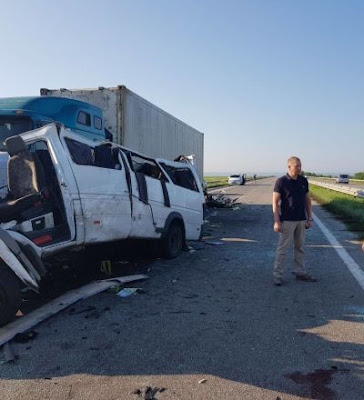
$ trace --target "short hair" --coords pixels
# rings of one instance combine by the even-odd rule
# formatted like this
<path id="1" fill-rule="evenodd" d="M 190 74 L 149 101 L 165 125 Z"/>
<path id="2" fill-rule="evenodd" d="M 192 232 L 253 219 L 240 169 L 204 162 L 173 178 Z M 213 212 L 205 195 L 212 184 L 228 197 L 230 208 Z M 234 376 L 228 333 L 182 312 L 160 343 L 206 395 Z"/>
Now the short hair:
<path id="1" fill-rule="evenodd" d="M 301 160 L 297 157 L 295 156 L 290 157 L 287 161 L 287 165 L 288 165 L 294 162 L 299 162 L 301 165 Z"/>

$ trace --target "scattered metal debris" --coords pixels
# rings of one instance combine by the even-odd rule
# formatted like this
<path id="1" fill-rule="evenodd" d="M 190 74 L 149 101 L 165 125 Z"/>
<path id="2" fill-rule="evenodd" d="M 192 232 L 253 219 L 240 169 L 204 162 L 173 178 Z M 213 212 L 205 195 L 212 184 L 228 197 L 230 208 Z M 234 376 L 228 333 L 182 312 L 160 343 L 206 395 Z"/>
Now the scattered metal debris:
<path id="1" fill-rule="evenodd" d="M 157 400 L 157 398 L 155 397 L 158 392 L 161 393 L 168 389 L 164 388 L 159 388 L 157 387 L 153 388 L 149 386 L 140 390 L 142 389 L 137 389 L 133 391 L 133 394 L 138 395 L 141 399 L 146 400 Z"/>
<path id="2" fill-rule="evenodd" d="M 222 241 L 214 240 L 205 240 L 205 243 L 211 245 L 217 246 L 219 245 L 223 245 L 224 243 Z"/>
<path id="3" fill-rule="evenodd" d="M 207 194 L 205 203 L 206 207 L 213 208 L 232 208 L 233 204 L 239 199 L 237 198 L 232 199 L 232 198 L 225 195 L 223 191 L 218 192 L 220 193 L 214 194 Z"/>
<path id="4" fill-rule="evenodd" d="M 125 288 L 116 293 L 116 295 L 122 298 L 128 297 L 137 293 L 140 288 Z"/>
<path id="5" fill-rule="evenodd" d="M 118 277 L 99 281 L 91 283 L 85 286 L 67 293 L 39 308 L 27 315 L 12 322 L 0 329 L 0 346 L 6 343 L 12 339 L 18 334 L 26 331 L 42 321 L 57 313 L 72 304 L 82 299 L 84 299 L 108 289 L 116 284 L 120 284 L 145 279 L 149 277 L 139 274 L 141 275 L 133 275 L 122 277 Z"/>

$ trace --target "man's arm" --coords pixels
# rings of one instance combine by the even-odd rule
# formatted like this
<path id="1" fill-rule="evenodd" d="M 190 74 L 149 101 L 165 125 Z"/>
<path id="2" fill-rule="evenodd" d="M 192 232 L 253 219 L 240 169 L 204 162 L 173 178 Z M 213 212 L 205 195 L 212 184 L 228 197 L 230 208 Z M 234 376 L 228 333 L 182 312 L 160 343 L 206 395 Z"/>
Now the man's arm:
<path id="1" fill-rule="evenodd" d="M 307 191 L 305 201 L 305 206 L 307 217 L 306 227 L 309 228 L 313 225 L 313 216 L 311 199 L 309 194 Z"/>
<path id="2" fill-rule="evenodd" d="M 274 232 L 281 232 L 282 229 L 282 225 L 280 219 L 280 208 L 279 203 L 281 199 L 281 194 L 277 192 L 273 192 L 273 197 L 272 204 L 274 219 Z"/>

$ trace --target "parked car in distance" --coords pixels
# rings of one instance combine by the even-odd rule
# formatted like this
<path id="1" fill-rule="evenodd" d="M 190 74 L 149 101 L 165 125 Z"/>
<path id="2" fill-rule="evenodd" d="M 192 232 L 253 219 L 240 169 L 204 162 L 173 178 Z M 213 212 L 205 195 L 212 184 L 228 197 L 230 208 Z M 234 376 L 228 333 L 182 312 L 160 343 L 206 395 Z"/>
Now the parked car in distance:
<path id="1" fill-rule="evenodd" d="M 336 179 L 336 183 L 342 183 L 349 184 L 349 175 L 345 174 L 340 174 Z"/>
<path id="2" fill-rule="evenodd" d="M 228 179 L 228 184 L 231 185 L 244 185 L 246 180 L 245 175 L 246 174 L 232 174 L 234 175 L 230 175 Z"/>

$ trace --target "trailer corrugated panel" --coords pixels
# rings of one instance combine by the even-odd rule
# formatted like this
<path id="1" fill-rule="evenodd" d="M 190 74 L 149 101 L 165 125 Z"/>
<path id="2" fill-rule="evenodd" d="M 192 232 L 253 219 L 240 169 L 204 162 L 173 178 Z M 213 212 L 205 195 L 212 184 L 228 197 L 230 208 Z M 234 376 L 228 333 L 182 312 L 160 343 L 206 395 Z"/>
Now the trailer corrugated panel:
<path id="1" fill-rule="evenodd" d="M 203 174 L 203 134 L 144 99 L 125 87 L 121 87 L 125 94 L 121 96 L 124 102 L 123 108 L 124 114 L 124 145 L 129 148 L 134 149 L 154 157 L 161 157 L 169 159 L 174 159 L 180 155 L 195 155 L 195 160 L 196 168 L 202 178 Z"/>
<path id="2" fill-rule="evenodd" d="M 42 90 L 40 94 L 55 96 L 75 98 L 100 107 L 104 111 L 105 127 L 113 133 L 115 141 L 131 149 L 152 157 L 158 157 L 172 160 L 181 155 L 195 155 L 195 166 L 201 178 L 203 177 L 204 135 L 190 126 L 141 97 L 124 86 L 119 86 L 114 88 Z"/>

